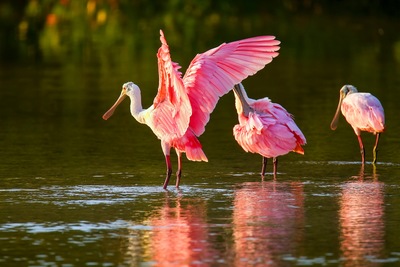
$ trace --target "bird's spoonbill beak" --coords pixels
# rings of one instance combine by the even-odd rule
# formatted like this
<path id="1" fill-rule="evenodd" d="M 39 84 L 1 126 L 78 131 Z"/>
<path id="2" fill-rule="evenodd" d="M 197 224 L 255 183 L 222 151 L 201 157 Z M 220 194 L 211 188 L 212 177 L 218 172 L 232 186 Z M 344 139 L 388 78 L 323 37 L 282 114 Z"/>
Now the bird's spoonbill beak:
<path id="1" fill-rule="evenodd" d="M 338 124 L 340 109 L 341 111 L 341 105 L 343 100 L 346 95 L 344 93 L 340 92 L 340 96 L 338 106 L 335 114 L 331 123 L 330 127 L 332 130 L 336 130 Z"/>
<path id="2" fill-rule="evenodd" d="M 105 121 L 106 120 L 113 115 L 114 112 L 118 105 L 125 99 L 127 95 L 126 94 L 126 90 L 124 89 L 122 89 L 122 91 L 116 102 L 114 104 L 102 117 Z"/>

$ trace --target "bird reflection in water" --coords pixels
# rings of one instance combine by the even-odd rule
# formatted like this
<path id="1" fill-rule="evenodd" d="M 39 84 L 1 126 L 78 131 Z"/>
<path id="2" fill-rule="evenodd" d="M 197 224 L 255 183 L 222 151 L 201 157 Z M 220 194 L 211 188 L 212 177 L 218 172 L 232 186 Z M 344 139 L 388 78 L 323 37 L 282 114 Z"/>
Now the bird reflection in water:
<path id="1" fill-rule="evenodd" d="M 161 208 L 157 210 L 145 221 L 145 225 L 150 226 L 152 230 L 148 232 L 148 235 L 143 243 L 147 243 L 143 253 L 146 257 L 151 262 L 151 266 L 210 266 L 209 262 L 212 258 L 213 253 L 210 244 L 207 240 L 209 234 L 206 219 L 206 201 L 199 199 L 184 199 L 178 196 L 177 198 L 171 199 L 167 196 L 165 202 Z"/>
<path id="2" fill-rule="evenodd" d="M 304 231 L 304 199 L 303 184 L 299 182 L 285 183 L 274 182 L 248 183 L 244 183 L 241 188 L 235 191 L 234 200 L 233 223 L 233 234 L 235 250 L 235 262 L 234 266 L 266 266 L 264 264 L 275 266 L 279 266 L 279 259 L 283 254 L 288 255 L 292 254 L 303 238 Z"/>
<path id="3" fill-rule="evenodd" d="M 339 213 L 340 221 L 340 247 L 344 263 L 343 266 L 371 266 L 371 259 L 377 259 L 383 256 L 384 244 L 384 183 L 377 181 L 376 166 L 373 166 L 373 173 L 372 178 L 365 175 L 364 168 L 362 164 L 359 176 L 356 181 L 345 182 L 342 187 L 342 194 L 339 201 L 340 207 Z M 378 262 L 372 266 L 381 266 Z"/>

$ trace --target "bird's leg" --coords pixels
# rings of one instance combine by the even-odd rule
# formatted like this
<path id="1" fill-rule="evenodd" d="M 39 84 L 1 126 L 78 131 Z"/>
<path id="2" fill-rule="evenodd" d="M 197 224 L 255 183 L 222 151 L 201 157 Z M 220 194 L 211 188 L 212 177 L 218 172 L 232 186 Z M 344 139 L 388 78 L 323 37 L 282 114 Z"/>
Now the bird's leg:
<path id="1" fill-rule="evenodd" d="M 276 177 L 277 171 L 278 161 L 278 160 L 275 156 L 273 159 L 273 175 L 275 179 Z"/>
<path id="2" fill-rule="evenodd" d="M 182 170 L 181 153 L 182 154 L 181 152 L 176 149 L 178 165 L 178 169 L 176 173 L 177 178 L 176 179 L 176 187 L 178 188 L 179 186 Z"/>
<path id="3" fill-rule="evenodd" d="M 166 166 L 167 167 L 166 174 L 165 183 L 164 181 L 163 189 L 166 189 L 168 185 L 172 172 L 172 168 L 170 158 L 170 146 L 169 144 L 162 141 L 161 144 L 162 149 L 165 156 Z"/>
<path id="4" fill-rule="evenodd" d="M 168 185 L 172 172 L 171 162 L 170 161 L 170 155 L 166 155 L 165 157 L 167 169 L 166 171 L 166 175 L 165 182 L 164 181 L 163 189 L 166 189 Z"/>
<path id="5" fill-rule="evenodd" d="M 365 151 L 361 137 L 361 135 L 357 135 L 358 141 L 359 143 L 361 156 L 362 160 L 362 164 L 366 163 L 365 162 Z"/>
<path id="6" fill-rule="evenodd" d="M 264 178 L 266 169 L 267 163 L 268 158 L 264 157 L 262 159 L 262 167 L 261 174 L 262 178 Z"/>
<path id="7" fill-rule="evenodd" d="M 380 134 L 381 133 L 376 133 L 376 139 L 375 144 L 373 150 L 373 164 L 375 164 L 377 159 L 377 155 L 378 149 L 377 150 Z"/>

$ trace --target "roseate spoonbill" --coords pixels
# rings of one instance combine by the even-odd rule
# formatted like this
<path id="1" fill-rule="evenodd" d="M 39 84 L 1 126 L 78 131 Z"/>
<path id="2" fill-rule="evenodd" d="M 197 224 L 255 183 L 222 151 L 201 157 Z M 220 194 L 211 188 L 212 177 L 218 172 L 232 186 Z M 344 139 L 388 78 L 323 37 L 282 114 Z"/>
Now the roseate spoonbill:
<path id="1" fill-rule="evenodd" d="M 306 144 L 306 140 L 303 134 L 294 121 L 292 115 L 287 112 L 281 105 L 272 102 L 266 97 L 261 99 L 255 100 L 248 97 L 243 85 L 240 83 L 235 85 L 233 89 L 235 96 L 235 104 L 238 115 L 239 124 L 235 125 L 233 129 L 233 134 L 237 142 L 246 152 L 257 153 L 263 157 L 261 175 L 264 176 L 268 158 L 273 158 L 273 175 L 276 176 L 278 162 L 277 157 L 288 153 L 292 151 L 301 154 L 305 154 L 302 146 Z"/>
<path id="2" fill-rule="evenodd" d="M 103 116 L 106 121 L 126 96 L 130 97 L 131 103 L 130 109 L 133 117 L 140 123 L 147 124 L 161 141 L 161 145 L 165 158 L 167 171 L 163 189 L 167 187 L 172 171 L 170 159 L 170 149 L 175 148 L 178 158 L 178 165 L 176 186 L 179 186 L 181 175 L 181 155 L 184 151 L 188 159 L 194 161 L 208 161 L 197 138 L 203 133 L 210 116 L 220 97 L 230 91 L 235 84 L 260 70 L 277 56 L 280 42 L 273 36 L 260 36 L 223 44 L 204 53 L 196 55 L 190 64 L 183 78 L 181 72 L 179 72 L 180 66 L 171 60 L 169 47 L 162 31 L 160 30 L 161 46 L 157 52 L 159 79 L 158 92 L 151 106 L 147 109 L 142 109 L 140 90 L 138 86 L 131 82 L 124 83 L 121 94 L 115 103 Z"/>
<path id="3" fill-rule="evenodd" d="M 361 137 L 361 131 L 365 131 L 370 132 L 376 135 L 375 144 L 373 150 L 373 164 L 375 164 L 377 159 L 377 149 L 380 135 L 385 129 L 385 120 L 383 107 L 378 99 L 370 93 L 364 93 L 358 92 L 356 88 L 352 85 L 344 85 L 340 90 L 340 94 L 339 103 L 335 114 L 330 126 L 333 131 L 337 128 L 340 110 L 353 129 L 358 139 L 362 161 L 363 165 L 365 162 L 365 151 Z"/>

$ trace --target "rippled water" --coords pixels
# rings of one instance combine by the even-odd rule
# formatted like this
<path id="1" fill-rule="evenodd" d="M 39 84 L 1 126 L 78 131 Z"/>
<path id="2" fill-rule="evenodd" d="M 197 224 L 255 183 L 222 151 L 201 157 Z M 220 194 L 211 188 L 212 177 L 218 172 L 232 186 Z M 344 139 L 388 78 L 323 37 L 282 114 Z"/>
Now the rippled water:
<path id="1" fill-rule="evenodd" d="M 0 78 L 2 103 L 1 108 L 0 217 L 0 266 L 311 266 L 398 266 L 400 262 L 400 235 L 399 220 L 400 172 L 398 102 L 400 96 L 398 64 L 371 52 L 380 50 L 373 44 L 342 57 L 326 56 L 303 60 L 304 55 L 293 53 L 294 49 L 283 41 L 281 55 L 262 72 L 244 82 L 250 97 L 268 97 L 286 107 L 295 117 L 308 140 L 304 156 L 292 154 L 280 158 L 277 179 L 273 180 L 271 164 L 263 181 L 259 175 L 262 157 L 243 152 L 233 139 L 232 128 L 237 121 L 232 94 L 221 99 L 201 140 L 210 163 L 184 162 L 180 190 L 170 186 L 168 191 L 162 190 L 165 168 L 159 142 L 147 127 L 138 124 L 130 117 L 127 100 L 109 121 L 102 121 L 101 116 L 118 97 L 122 83 L 132 79 L 142 87 L 144 106 L 150 105 L 158 84 L 155 59 L 136 61 L 132 68 L 124 67 L 108 68 L 103 64 L 48 66 L 1 66 Z M 328 128 L 337 104 L 339 88 L 345 83 L 352 83 L 361 89 L 370 91 L 380 99 L 385 109 L 388 128 L 381 138 L 377 166 L 370 164 L 374 135 L 364 134 L 367 164 L 361 168 L 357 138 L 342 117 L 335 133 Z"/>
<path id="2" fill-rule="evenodd" d="M 212 177 L 204 177 L 200 174 L 185 177 L 185 184 L 178 190 L 162 191 L 161 181 L 144 182 L 140 185 L 131 185 L 124 173 L 113 174 L 112 184 L 95 182 L 99 177 L 88 177 L 85 184 L 67 185 L 42 185 L 39 179 L 35 186 L 7 188 L 1 189 L 2 202 L 0 228 L 1 262 L 5 267 L 17 264 L 24 266 L 50 265 L 65 266 L 160 266 L 173 265 L 226 266 L 267 265 L 280 266 L 307 265 L 379 266 L 400 263 L 400 252 L 398 248 L 398 224 L 399 213 L 397 208 L 399 185 L 398 181 L 387 174 L 388 168 L 400 168 L 396 166 L 378 165 L 376 169 L 367 164 L 363 172 L 358 163 L 346 162 L 302 162 L 286 164 L 289 169 L 304 167 L 332 173 L 343 167 L 349 170 L 349 176 L 291 175 L 283 172 L 275 182 L 270 176 L 262 182 L 257 173 L 221 173 Z M 13 180 L 18 184 L 18 177 Z"/>

